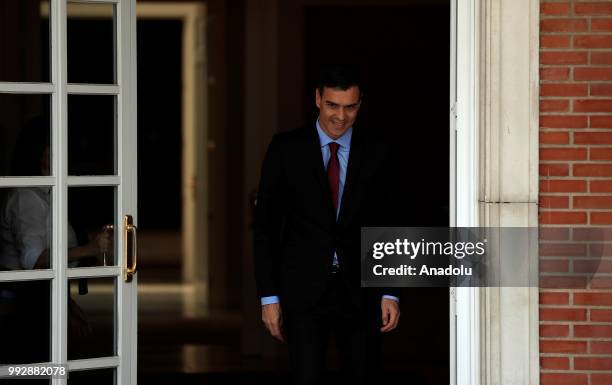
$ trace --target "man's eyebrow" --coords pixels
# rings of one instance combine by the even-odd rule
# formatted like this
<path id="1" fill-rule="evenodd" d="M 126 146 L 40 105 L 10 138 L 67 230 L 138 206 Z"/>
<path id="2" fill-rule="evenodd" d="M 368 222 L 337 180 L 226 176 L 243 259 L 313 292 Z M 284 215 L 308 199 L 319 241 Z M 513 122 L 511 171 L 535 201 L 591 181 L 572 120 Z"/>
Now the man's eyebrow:
<path id="1" fill-rule="evenodd" d="M 357 102 L 346 105 L 341 105 L 337 103 L 327 100 L 326 99 L 325 104 L 335 106 L 342 106 L 346 108 L 347 107 L 353 107 L 359 105 L 360 102 Z"/>

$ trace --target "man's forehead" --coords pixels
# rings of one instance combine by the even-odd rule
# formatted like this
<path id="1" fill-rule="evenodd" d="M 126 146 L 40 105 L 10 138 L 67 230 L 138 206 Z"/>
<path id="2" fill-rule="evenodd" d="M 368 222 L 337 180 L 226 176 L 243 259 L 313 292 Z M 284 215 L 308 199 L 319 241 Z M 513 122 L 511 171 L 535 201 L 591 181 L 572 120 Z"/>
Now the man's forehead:
<path id="1" fill-rule="evenodd" d="M 321 96 L 324 101 L 332 102 L 338 104 L 351 104 L 358 103 L 360 99 L 360 91 L 358 86 L 352 86 L 345 90 L 339 88 L 323 87 L 323 93 Z"/>

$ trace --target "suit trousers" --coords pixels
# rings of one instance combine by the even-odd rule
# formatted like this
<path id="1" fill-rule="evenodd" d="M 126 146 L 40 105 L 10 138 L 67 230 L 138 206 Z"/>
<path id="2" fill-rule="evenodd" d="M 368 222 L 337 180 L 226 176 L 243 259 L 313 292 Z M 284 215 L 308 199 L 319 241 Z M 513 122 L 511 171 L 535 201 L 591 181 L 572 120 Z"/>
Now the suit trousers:
<path id="1" fill-rule="evenodd" d="M 353 384 L 373 384 L 380 369 L 381 321 L 380 298 L 376 301 L 364 298 L 361 304 L 357 304 L 352 301 L 347 285 L 340 272 L 331 276 L 327 290 L 315 306 L 307 310 L 284 310 L 283 325 L 288 345 L 292 384 L 323 384 L 326 368 L 326 361 L 328 346 L 332 336 L 336 345 L 340 361 L 343 382 Z"/>

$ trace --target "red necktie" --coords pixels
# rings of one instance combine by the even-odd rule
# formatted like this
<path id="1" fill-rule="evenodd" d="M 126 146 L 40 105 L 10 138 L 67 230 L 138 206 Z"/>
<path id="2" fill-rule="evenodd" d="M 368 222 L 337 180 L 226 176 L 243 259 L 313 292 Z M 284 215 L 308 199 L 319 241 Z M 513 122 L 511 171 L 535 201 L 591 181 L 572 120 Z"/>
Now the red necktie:
<path id="1" fill-rule="evenodd" d="M 339 144 L 335 142 L 330 142 L 329 146 L 331 154 L 328 164 L 327 168 L 327 172 L 328 180 L 330 188 L 332 200 L 334 208 L 337 212 L 338 205 L 339 179 L 339 165 L 338 152 Z"/>

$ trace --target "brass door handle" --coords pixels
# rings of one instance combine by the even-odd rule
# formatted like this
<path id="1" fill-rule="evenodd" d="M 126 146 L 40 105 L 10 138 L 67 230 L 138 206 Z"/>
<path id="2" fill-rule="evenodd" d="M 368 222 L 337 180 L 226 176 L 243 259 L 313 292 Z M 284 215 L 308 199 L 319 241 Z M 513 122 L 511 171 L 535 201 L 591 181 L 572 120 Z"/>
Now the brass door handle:
<path id="1" fill-rule="evenodd" d="M 133 223 L 133 219 L 131 215 L 124 215 L 124 247 L 126 262 L 125 266 L 126 266 L 124 278 L 126 282 L 131 282 L 133 277 L 137 271 L 137 258 L 138 254 L 137 233 L 137 227 Z"/>

